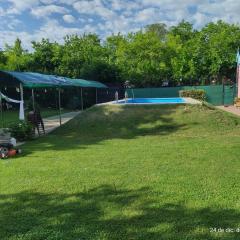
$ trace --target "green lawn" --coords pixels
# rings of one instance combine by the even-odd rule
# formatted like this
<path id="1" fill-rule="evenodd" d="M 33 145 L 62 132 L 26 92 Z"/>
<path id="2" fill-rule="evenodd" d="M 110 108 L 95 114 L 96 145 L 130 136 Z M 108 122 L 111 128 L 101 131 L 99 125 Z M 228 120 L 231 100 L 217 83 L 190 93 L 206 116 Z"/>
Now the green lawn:
<path id="1" fill-rule="evenodd" d="M 8 110 L 3 113 L 3 119 L 4 127 L 7 127 L 12 124 L 16 122 L 18 122 L 19 116 L 19 111 L 17 110 Z M 57 115 L 59 114 L 59 110 L 55 109 L 42 109 L 41 111 L 41 115 L 44 119 L 44 117 L 48 117 L 52 116 Z M 66 109 L 62 110 L 62 113 L 70 112 L 72 110 L 64 110 Z M 1 123 L 0 125 L 0 129 L 2 127 Z M 1 122 L 1 118 L 0 120 Z"/>
<path id="2" fill-rule="evenodd" d="M 237 229 L 240 225 L 240 118 L 216 110 L 212 110 L 202 106 L 173 106 L 105 106 L 91 108 L 51 134 L 27 144 L 23 147 L 24 155 L 18 158 L 0 161 L 0 240 L 113 240 L 117 239 L 130 240 L 135 239 L 150 240 L 173 239 L 177 240 L 218 239 L 240 239 L 240 233 L 211 233 L 210 228 Z"/>

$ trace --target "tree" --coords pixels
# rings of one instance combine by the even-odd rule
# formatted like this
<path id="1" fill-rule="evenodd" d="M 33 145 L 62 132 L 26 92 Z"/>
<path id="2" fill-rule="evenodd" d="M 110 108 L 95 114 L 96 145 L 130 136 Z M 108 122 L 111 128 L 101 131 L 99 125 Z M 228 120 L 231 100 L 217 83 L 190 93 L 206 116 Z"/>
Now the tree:
<path id="1" fill-rule="evenodd" d="M 158 39 L 165 40 L 165 38 L 168 32 L 166 24 L 162 23 L 154 23 L 156 24 L 151 24 L 146 26 L 145 28 L 146 32 L 156 33 L 155 34 L 160 38 Z"/>
<path id="2" fill-rule="evenodd" d="M 82 67 L 81 76 L 81 78 L 98 81 L 105 83 L 114 83 L 121 82 L 121 80 L 119 78 L 119 72 L 115 65 L 111 65 L 104 61 L 96 61 L 98 62 L 94 62 L 90 65 L 88 64 Z"/>
<path id="3" fill-rule="evenodd" d="M 148 25 L 141 31 L 124 35 L 120 34 L 108 36 L 105 41 L 101 41 L 99 37 L 95 34 L 90 34 L 66 36 L 63 44 L 51 42 L 47 39 L 43 39 L 39 42 L 33 42 L 33 52 L 30 53 L 23 49 L 21 40 L 17 38 L 13 46 L 6 45 L 4 51 L 0 51 L 0 65 L 1 69 L 15 70 L 20 71 L 35 71 L 44 73 L 61 75 L 74 78 L 82 78 L 112 83 L 123 83 L 128 80 L 137 87 L 157 86 L 161 86 L 163 81 L 167 80 L 171 85 L 186 84 L 202 84 L 209 83 L 212 78 L 216 78 L 220 84 L 222 78 L 225 77 L 234 79 L 236 70 L 236 51 L 240 44 L 240 29 L 239 25 L 230 24 L 220 21 L 213 23 L 209 23 L 201 29 L 197 30 L 193 28 L 192 24 L 183 20 L 178 24 L 168 29 L 165 24 L 159 23 Z"/>
<path id="4" fill-rule="evenodd" d="M 0 69 L 5 69 L 6 68 L 7 58 L 4 52 L 5 51 L 0 50 Z"/>
<path id="5" fill-rule="evenodd" d="M 83 71 L 86 72 L 86 69 L 83 68 L 87 68 L 94 63 L 99 61 L 104 58 L 103 56 L 104 54 L 103 49 L 100 43 L 100 40 L 97 35 L 93 34 L 89 34 L 87 35 L 79 36 L 75 35 L 66 37 L 62 52 L 61 64 L 58 69 L 60 73 L 66 76 L 77 78 L 81 77 Z"/>
<path id="6" fill-rule="evenodd" d="M 32 60 L 30 66 L 31 70 L 44 73 L 53 74 L 56 72 L 61 60 L 60 51 L 61 53 L 61 47 L 58 43 L 54 42 L 53 43 L 48 40 L 50 39 L 42 39 L 41 42 L 37 42 L 33 41 L 32 44 L 34 51 L 32 55 Z"/>
<path id="7" fill-rule="evenodd" d="M 27 69 L 28 67 L 29 59 L 30 61 L 29 55 L 27 51 L 23 49 L 21 41 L 19 38 L 17 38 L 13 46 L 10 46 L 6 44 L 4 54 L 6 57 L 6 69 L 10 70 L 23 71 Z"/>
<path id="8" fill-rule="evenodd" d="M 200 37 L 201 53 L 202 58 L 201 59 L 201 65 L 206 67 L 208 74 L 209 79 L 212 75 L 216 75 L 219 81 L 221 81 L 221 77 L 224 76 L 233 77 L 235 72 L 236 62 L 235 64 L 236 56 L 236 50 L 240 44 L 240 27 L 235 25 L 226 23 L 222 21 L 218 21 L 217 23 L 210 23 L 205 26 L 200 33 Z"/>
<path id="9" fill-rule="evenodd" d="M 179 36 L 182 43 L 184 43 L 193 38 L 194 35 L 197 31 L 193 29 L 193 25 L 190 23 L 184 20 L 183 20 L 176 26 L 171 27 L 169 32 L 173 35 L 175 36 Z"/>
<path id="10" fill-rule="evenodd" d="M 163 51 L 163 43 L 155 32 L 144 32 L 146 33 L 140 31 L 134 34 L 130 34 L 127 36 L 125 41 L 121 41 L 116 51 L 116 63 L 119 68 L 121 72 L 122 78 L 124 81 L 128 80 L 136 86 L 160 86 L 162 82 L 166 77 L 166 65 L 164 61 Z"/>
<path id="11" fill-rule="evenodd" d="M 168 50 L 172 49 L 171 53 L 175 55 L 170 59 L 172 67 L 172 77 L 177 84 L 191 84 L 198 81 L 198 54 L 196 57 L 196 50 L 198 47 L 198 31 L 194 30 L 192 24 L 183 20 L 176 26 L 171 27 L 169 31 L 168 38 L 166 44 Z"/>

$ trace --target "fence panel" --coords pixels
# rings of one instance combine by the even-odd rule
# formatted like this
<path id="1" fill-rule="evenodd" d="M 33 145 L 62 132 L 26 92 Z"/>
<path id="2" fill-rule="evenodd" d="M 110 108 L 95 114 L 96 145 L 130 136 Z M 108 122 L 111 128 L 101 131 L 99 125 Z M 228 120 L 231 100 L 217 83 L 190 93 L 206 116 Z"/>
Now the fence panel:
<path id="1" fill-rule="evenodd" d="M 226 86 L 220 85 L 211 85 L 207 86 L 188 86 L 174 87 L 152 88 L 143 88 L 127 89 L 128 95 L 129 97 L 142 98 L 158 98 L 179 97 L 179 92 L 180 90 L 201 89 L 205 90 L 206 94 L 206 101 L 214 105 L 229 105 L 233 104 L 235 96 L 236 96 L 236 86 L 224 85 Z"/>
<path id="2" fill-rule="evenodd" d="M 236 96 L 236 87 L 234 86 L 230 86 L 228 85 L 224 87 L 224 104 L 227 105 L 232 105 Z"/>

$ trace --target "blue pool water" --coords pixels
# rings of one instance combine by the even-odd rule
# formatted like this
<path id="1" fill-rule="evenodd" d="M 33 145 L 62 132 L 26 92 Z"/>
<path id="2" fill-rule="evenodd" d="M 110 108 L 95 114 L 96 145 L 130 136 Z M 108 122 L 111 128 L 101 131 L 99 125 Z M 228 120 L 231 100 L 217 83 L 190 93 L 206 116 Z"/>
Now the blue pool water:
<path id="1" fill-rule="evenodd" d="M 186 103 L 186 101 L 182 98 L 136 98 L 132 99 L 127 99 L 127 101 L 123 100 L 118 100 L 120 101 L 114 103 L 118 104 L 177 104 Z"/>

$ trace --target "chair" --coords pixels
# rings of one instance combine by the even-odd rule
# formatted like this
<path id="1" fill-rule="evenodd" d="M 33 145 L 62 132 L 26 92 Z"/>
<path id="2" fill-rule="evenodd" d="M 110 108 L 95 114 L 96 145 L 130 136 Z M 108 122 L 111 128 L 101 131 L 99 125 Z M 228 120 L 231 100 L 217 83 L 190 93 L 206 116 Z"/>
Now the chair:
<path id="1" fill-rule="evenodd" d="M 36 128 L 39 136 L 42 134 L 45 134 L 45 129 L 43 121 L 41 116 L 40 111 L 34 110 L 36 111 L 33 111 L 29 112 L 28 116 L 27 117 L 28 121 L 33 125 L 33 130 L 35 134 L 35 130 Z"/>

